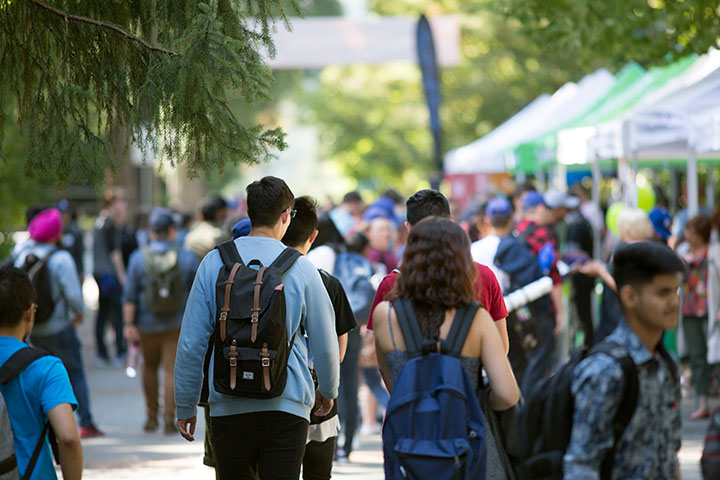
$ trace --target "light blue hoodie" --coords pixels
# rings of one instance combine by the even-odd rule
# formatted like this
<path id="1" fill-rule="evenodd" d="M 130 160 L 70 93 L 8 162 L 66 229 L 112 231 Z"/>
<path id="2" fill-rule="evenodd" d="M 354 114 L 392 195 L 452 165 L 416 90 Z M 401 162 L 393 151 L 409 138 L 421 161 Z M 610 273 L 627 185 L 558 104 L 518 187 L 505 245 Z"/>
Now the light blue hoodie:
<path id="1" fill-rule="evenodd" d="M 282 276 L 286 300 L 288 340 L 302 324 L 309 338 L 309 345 L 318 379 L 318 390 L 326 398 L 335 399 L 338 393 L 339 375 L 339 360 L 337 336 L 335 330 L 334 310 L 319 273 L 311 262 L 303 256 Z M 205 256 L 198 269 L 186 306 L 178 346 L 175 368 L 175 396 L 178 418 L 185 419 L 195 416 L 201 390 L 203 362 L 209 339 L 215 326 L 216 312 L 216 281 L 222 262 L 216 249 Z M 307 362 L 308 354 L 305 342 L 295 340 L 288 362 L 288 375 L 286 387 L 282 395 L 271 399 L 257 399 L 243 398 L 217 393 L 213 387 L 213 367 L 210 368 L 210 392 L 209 399 L 211 416 L 223 416 L 265 411 L 281 411 L 307 419 L 314 402 L 314 386 Z M 266 237 L 242 237 L 235 240 L 235 244 L 241 257 L 246 264 L 256 258 L 265 266 L 269 266 L 285 247 L 279 240 Z"/>

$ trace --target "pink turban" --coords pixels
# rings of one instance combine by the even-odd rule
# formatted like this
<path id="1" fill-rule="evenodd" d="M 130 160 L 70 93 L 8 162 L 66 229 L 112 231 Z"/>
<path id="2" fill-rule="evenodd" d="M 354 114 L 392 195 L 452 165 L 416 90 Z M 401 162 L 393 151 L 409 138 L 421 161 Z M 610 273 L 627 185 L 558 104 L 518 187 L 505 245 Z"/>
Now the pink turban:
<path id="1" fill-rule="evenodd" d="M 60 211 L 54 208 L 51 208 L 40 212 L 32 219 L 28 227 L 28 230 L 31 238 L 40 243 L 48 243 L 58 238 L 62 232 L 62 221 Z"/>

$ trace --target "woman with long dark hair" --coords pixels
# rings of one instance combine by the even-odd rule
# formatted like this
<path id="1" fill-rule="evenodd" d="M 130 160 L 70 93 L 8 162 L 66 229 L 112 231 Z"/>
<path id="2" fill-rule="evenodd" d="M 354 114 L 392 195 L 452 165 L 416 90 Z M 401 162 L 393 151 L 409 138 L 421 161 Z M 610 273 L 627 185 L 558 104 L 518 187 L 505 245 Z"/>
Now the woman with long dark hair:
<path id="1" fill-rule="evenodd" d="M 410 299 L 422 334 L 426 338 L 445 339 L 449 333 L 457 308 L 474 303 L 476 296 L 473 286 L 477 270 L 471 258 L 469 238 L 462 228 L 448 219 L 431 217 L 421 221 L 412 228 L 404 254 L 400 273 L 393 289 L 374 310 L 373 317 L 377 355 L 380 370 L 388 390 L 392 392 L 393 382 L 408 360 L 405 343 L 395 310 L 390 303 L 395 299 Z M 477 310 L 461 351 L 461 361 L 476 390 L 481 366 L 486 370 L 491 389 L 488 401 L 491 409 L 500 411 L 512 407 L 519 400 L 519 389 L 506 356 L 500 336 L 489 313 L 482 307 Z"/>

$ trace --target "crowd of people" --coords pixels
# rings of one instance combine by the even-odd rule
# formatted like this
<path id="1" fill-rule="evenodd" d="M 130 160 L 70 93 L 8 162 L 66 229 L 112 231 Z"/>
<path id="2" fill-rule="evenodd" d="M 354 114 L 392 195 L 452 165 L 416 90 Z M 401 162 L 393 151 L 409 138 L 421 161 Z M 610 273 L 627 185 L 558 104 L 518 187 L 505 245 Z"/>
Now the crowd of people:
<path id="1" fill-rule="evenodd" d="M 560 451 L 541 473 L 567 478 L 675 478 L 678 473 L 680 383 L 691 384 L 697 405 L 689 420 L 710 417 L 709 397 L 719 387 L 710 367 L 720 358 L 720 210 L 691 218 L 682 210 L 673 219 L 666 208 L 623 209 L 612 227 L 580 184 L 568 193 L 522 185 L 512 194 L 470 204 L 463 214 L 438 190 L 420 190 L 406 199 L 391 189 L 368 205 L 358 191 L 346 194 L 340 204 L 322 211 L 310 196 L 296 197 L 283 180 L 267 176 L 248 185 L 244 202 L 229 203 L 218 195 L 206 200 L 194 216 L 157 206 L 131 226 L 124 190 L 107 189 L 92 231 L 92 267 L 84 264 L 83 235 L 69 201 L 27 209 L 28 240 L 18 243 L 0 273 L 0 387 L 14 437 L 15 466 L 23 478 L 55 478 L 51 445 L 57 444 L 64 478 L 81 478 L 81 438 L 104 435 L 93 419 L 77 327 L 86 313 L 81 280 L 90 273 L 98 285 L 95 346 L 97 368 L 126 367 L 140 351 L 142 386 L 146 407 L 145 432 L 162 429 L 194 441 L 198 405 L 204 406 L 206 428 L 204 464 L 214 468 L 216 478 L 330 478 L 334 462 L 350 462 L 358 434 L 383 433 L 387 478 L 426 478 L 434 469 L 469 478 L 540 478 L 536 458 L 550 451 Z M 558 378 L 566 380 L 568 425 L 565 443 L 551 448 L 529 433 L 540 408 L 552 410 L 549 395 L 561 395 Z M 454 381 L 456 397 L 466 390 L 467 422 L 448 420 L 442 428 L 432 426 L 450 399 L 441 393 Z M 560 335 L 585 348 L 566 365 Z M 628 397 L 634 406 L 625 422 L 618 420 Z M 597 317 L 593 312 L 597 284 L 603 285 Z M 407 414 L 416 419 L 423 428 L 402 423 Z M 676 360 L 688 358 L 689 370 L 678 369 Z M 436 467 L 441 456 L 452 459 L 448 467 Z M 45 441 L 48 424 L 56 439 Z"/>

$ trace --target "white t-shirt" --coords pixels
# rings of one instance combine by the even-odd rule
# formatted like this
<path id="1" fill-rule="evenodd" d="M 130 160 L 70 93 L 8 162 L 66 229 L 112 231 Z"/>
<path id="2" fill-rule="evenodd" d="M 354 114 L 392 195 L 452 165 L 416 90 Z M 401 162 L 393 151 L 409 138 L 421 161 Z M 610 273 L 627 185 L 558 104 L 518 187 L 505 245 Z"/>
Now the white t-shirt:
<path id="1" fill-rule="evenodd" d="M 317 268 L 322 269 L 333 275 L 336 258 L 336 252 L 329 246 L 323 245 L 313 249 L 308 252 L 307 257 L 315 266 Z"/>
<path id="2" fill-rule="evenodd" d="M 509 287 L 509 278 L 507 274 L 496 266 L 494 261 L 500 241 L 500 237 L 496 235 L 488 235 L 471 244 L 471 255 L 474 261 L 490 268 L 495 275 L 498 282 L 503 292 L 506 292 Z"/>

